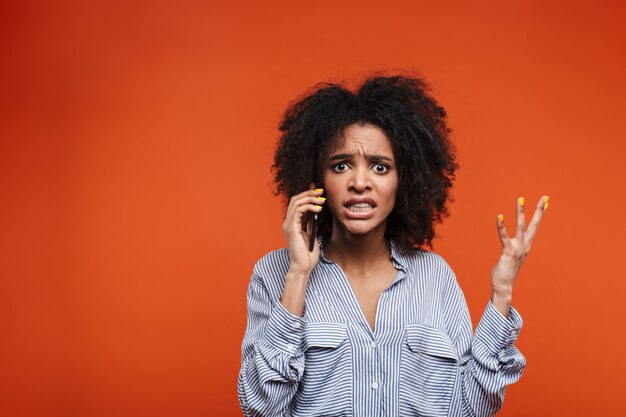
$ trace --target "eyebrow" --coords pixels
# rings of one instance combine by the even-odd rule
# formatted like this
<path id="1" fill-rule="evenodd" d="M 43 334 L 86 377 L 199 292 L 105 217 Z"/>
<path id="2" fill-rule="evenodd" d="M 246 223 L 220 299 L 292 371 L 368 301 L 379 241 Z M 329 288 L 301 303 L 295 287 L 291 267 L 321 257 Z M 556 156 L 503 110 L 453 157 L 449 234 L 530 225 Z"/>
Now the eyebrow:
<path id="1" fill-rule="evenodd" d="M 365 156 L 367 160 L 374 161 L 386 161 L 393 162 L 393 159 L 383 155 L 377 155 L 373 154 L 373 155 L 366 154 Z M 329 158 L 329 161 L 333 161 L 340 160 L 350 159 L 354 158 L 355 154 L 353 153 L 345 153 L 341 154 L 336 154 Z"/>

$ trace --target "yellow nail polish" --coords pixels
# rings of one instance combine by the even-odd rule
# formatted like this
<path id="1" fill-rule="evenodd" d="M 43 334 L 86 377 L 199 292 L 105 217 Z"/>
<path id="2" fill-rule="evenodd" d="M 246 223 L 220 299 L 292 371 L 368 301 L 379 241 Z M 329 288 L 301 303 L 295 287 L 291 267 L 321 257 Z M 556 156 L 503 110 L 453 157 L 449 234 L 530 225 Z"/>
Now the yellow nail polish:
<path id="1" fill-rule="evenodd" d="M 326 201 L 326 198 L 324 197 L 320 197 L 322 196 L 318 197 L 317 198 L 322 201 Z"/>
<path id="2" fill-rule="evenodd" d="M 322 209 L 322 206 L 318 205 L 316 205 L 316 207 Z"/>
<path id="3" fill-rule="evenodd" d="M 315 189 L 316 192 L 322 193 L 323 191 L 323 189 L 319 188 L 320 189 Z"/>
<path id="4" fill-rule="evenodd" d="M 501 215 L 498 215 L 498 220 L 501 222 L 503 222 L 503 215 L 499 214 Z"/>
<path id="5" fill-rule="evenodd" d="M 548 206 L 548 202 L 545 202 L 543 208 L 544 211 L 547 210 Z"/>
<path id="6" fill-rule="evenodd" d="M 520 197 L 519 200 L 521 206 L 523 207 L 525 202 L 524 197 Z"/>

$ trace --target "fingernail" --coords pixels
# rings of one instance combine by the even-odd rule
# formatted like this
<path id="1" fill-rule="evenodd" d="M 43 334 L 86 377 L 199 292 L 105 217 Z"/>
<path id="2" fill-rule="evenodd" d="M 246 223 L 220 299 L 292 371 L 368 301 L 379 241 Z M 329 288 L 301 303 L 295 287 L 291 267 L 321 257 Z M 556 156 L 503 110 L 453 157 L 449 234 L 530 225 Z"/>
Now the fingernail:
<path id="1" fill-rule="evenodd" d="M 524 197 L 520 197 L 519 200 L 520 204 L 523 208 L 524 205 L 524 201 L 525 203 Z"/>
<path id="2" fill-rule="evenodd" d="M 322 196 L 318 197 L 317 198 L 322 201 L 326 201 L 326 198 L 324 197 L 320 197 Z"/>
<path id="3" fill-rule="evenodd" d="M 499 214 L 501 215 L 498 215 L 498 220 L 501 222 L 503 222 L 503 215 Z"/>
<path id="4" fill-rule="evenodd" d="M 543 208 L 544 211 L 547 210 L 548 206 L 548 202 L 545 202 Z"/>
<path id="5" fill-rule="evenodd" d="M 322 209 L 322 206 L 318 205 L 316 205 L 316 207 Z"/>
<path id="6" fill-rule="evenodd" d="M 321 188 L 317 189 L 315 189 L 316 192 L 321 193 L 323 192 L 323 189 Z"/>

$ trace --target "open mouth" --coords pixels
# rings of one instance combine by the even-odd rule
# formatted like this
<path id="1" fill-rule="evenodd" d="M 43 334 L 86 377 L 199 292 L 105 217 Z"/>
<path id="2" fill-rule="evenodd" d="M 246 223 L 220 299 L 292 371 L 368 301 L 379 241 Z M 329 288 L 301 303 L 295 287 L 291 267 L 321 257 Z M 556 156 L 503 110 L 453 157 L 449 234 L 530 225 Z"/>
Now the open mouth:
<path id="1" fill-rule="evenodd" d="M 352 212 L 357 213 L 365 213 L 371 211 L 373 208 L 372 204 L 368 203 L 356 203 L 358 204 L 354 204 L 346 206 L 347 209 Z"/>
<path id="2" fill-rule="evenodd" d="M 374 200 L 369 198 L 353 198 L 344 203 L 344 214 L 347 219 L 362 220 L 366 220 L 374 216 L 376 209 L 376 204 Z"/>

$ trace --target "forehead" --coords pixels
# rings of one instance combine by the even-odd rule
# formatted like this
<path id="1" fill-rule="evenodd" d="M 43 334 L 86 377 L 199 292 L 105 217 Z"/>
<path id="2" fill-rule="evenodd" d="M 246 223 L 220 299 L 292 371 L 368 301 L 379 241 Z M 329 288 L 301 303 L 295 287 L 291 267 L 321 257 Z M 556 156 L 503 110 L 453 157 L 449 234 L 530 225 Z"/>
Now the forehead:
<path id="1" fill-rule="evenodd" d="M 383 130 L 376 126 L 368 124 L 364 125 L 353 124 L 345 128 L 343 134 L 336 141 L 333 147 L 331 147 L 331 154 L 338 153 L 359 153 L 385 155 L 389 157 L 393 157 L 393 151 L 391 142 Z"/>

